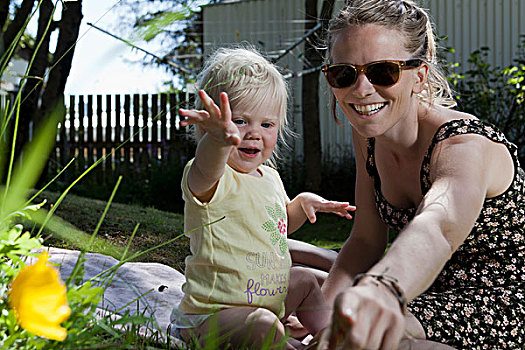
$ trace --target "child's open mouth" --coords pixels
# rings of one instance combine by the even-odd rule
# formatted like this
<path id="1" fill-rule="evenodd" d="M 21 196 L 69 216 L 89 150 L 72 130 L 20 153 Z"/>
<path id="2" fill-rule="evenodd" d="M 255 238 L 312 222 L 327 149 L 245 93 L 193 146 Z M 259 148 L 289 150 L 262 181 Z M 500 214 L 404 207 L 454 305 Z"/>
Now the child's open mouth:
<path id="1" fill-rule="evenodd" d="M 245 156 L 249 157 L 253 157 L 257 155 L 260 151 L 259 149 L 253 148 L 239 148 L 239 151 L 245 155 Z"/>

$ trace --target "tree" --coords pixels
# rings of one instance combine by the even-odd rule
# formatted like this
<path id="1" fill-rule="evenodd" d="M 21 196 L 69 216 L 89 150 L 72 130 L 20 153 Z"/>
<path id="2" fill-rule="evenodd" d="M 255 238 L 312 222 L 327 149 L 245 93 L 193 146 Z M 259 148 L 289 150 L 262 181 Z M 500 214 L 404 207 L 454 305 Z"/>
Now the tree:
<path id="1" fill-rule="evenodd" d="M 149 0 L 146 5 L 136 0 L 124 0 L 119 5 L 124 10 L 118 28 L 122 37 L 129 37 L 131 32 L 141 40 L 149 42 L 156 41 L 159 45 L 159 50 L 153 58 L 144 62 L 144 64 L 154 64 L 161 65 L 172 71 L 179 85 L 183 86 L 194 81 L 196 72 L 202 65 L 203 44 L 202 39 L 202 14 L 200 10 L 201 5 L 221 2 L 216 0 Z"/>
<path id="2" fill-rule="evenodd" d="M 322 179 L 321 168 L 322 162 L 319 113 L 319 70 L 303 75 L 302 84 L 302 97 L 303 131 L 304 147 L 303 151 L 304 157 L 305 181 L 305 186 L 307 190 L 319 192 Z M 320 19 L 322 25 L 321 30 L 323 34 L 326 29 L 328 20 L 331 18 L 335 0 L 323 0 L 320 17 L 317 15 L 318 0 L 305 0 L 305 31 L 310 30 L 316 25 L 312 19 Z M 320 66 L 324 59 L 315 44 L 315 40 L 308 38 L 305 42 L 304 52 L 305 50 L 305 69 Z"/>
<path id="3" fill-rule="evenodd" d="M 65 85 L 70 72 L 74 52 L 75 44 L 78 39 L 80 25 L 82 17 L 82 0 L 62 2 L 61 18 L 58 22 L 53 20 L 53 15 L 59 2 L 53 4 L 51 0 L 42 0 L 35 5 L 35 0 L 22 0 L 21 4 L 7 0 L 0 0 L 0 23 L 4 29 L 1 39 L 0 52 L 2 56 L 2 68 L 6 66 L 7 61 L 13 57 L 13 52 L 31 62 L 27 76 L 23 78 L 20 84 L 21 94 L 20 116 L 15 153 L 19 156 L 23 146 L 29 141 L 29 122 L 33 120 L 35 128 L 59 104 L 63 104 Z M 26 35 L 21 35 L 26 29 L 27 21 L 36 5 L 35 15 L 38 11 L 38 25 L 36 37 L 33 41 Z M 54 52 L 50 52 L 50 42 L 51 32 L 59 30 L 58 38 Z M 8 12 L 13 7 L 13 13 Z"/>

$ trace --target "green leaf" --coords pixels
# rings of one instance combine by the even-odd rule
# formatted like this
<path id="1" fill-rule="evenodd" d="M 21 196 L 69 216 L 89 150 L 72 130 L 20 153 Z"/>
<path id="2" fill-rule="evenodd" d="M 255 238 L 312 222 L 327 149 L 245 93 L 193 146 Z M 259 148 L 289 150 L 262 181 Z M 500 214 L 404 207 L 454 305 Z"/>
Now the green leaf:
<path id="1" fill-rule="evenodd" d="M 186 7 L 183 10 L 174 12 L 169 11 L 160 13 L 148 20 L 141 24 L 138 31 L 139 35 L 143 40 L 150 41 L 156 37 L 160 33 L 168 26 L 176 22 L 184 20 L 189 18 L 193 15 L 193 11 Z"/>

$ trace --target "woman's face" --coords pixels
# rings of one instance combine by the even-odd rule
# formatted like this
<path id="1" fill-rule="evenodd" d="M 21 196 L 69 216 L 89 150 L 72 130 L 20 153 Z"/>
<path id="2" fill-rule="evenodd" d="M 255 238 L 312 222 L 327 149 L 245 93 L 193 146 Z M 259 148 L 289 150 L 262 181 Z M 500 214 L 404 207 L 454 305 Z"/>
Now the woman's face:
<path id="1" fill-rule="evenodd" d="M 383 135 L 398 135 L 404 131 L 412 119 L 417 117 L 418 98 L 413 94 L 421 92 L 424 75 L 418 74 L 419 69 L 408 69 L 402 71 L 397 83 L 389 87 L 382 87 L 371 84 L 364 74 L 360 71 L 354 84 L 345 88 L 332 88 L 339 105 L 356 131 L 364 137 L 375 137 Z M 331 51 L 331 63 L 335 64 L 342 63 L 357 65 L 364 65 L 373 61 L 388 60 L 407 60 L 413 58 L 404 48 L 404 39 L 401 32 L 377 25 L 368 24 L 366 25 L 348 27 L 335 35 Z"/>

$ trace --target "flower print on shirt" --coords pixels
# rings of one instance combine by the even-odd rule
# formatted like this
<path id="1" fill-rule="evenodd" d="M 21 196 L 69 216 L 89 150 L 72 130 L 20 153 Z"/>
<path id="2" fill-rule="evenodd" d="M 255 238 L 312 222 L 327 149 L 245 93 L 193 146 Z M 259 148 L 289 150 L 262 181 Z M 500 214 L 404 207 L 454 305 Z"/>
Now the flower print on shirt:
<path id="1" fill-rule="evenodd" d="M 287 242 L 287 222 L 286 213 L 278 203 L 275 203 L 275 207 L 265 206 L 267 212 L 271 219 L 265 222 L 262 226 L 264 230 L 270 233 L 270 238 L 271 242 L 274 246 L 278 244 L 279 249 L 281 254 L 285 254 L 288 249 Z"/>

